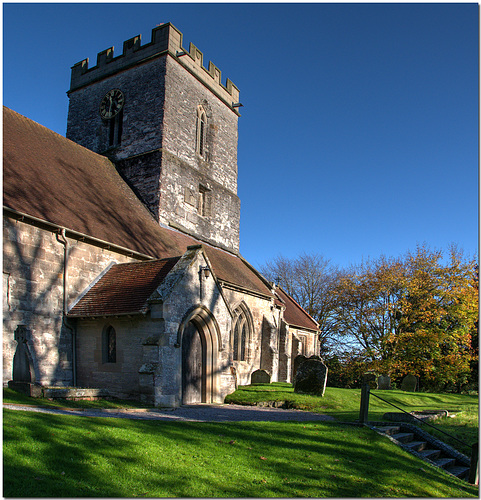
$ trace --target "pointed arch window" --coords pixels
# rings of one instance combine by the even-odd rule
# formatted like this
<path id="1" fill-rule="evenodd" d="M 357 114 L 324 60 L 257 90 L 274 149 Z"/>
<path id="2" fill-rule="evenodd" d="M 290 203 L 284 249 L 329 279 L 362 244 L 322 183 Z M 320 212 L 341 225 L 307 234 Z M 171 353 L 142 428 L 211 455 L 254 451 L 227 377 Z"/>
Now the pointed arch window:
<path id="1" fill-rule="evenodd" d="M 246 304 L 243 301 L 234 311 L 234 320 L 232 334 L 232 338 L 233 360 L 238 361 L 246 361 L 249 357 L 248 353 L 250 349 L 248 349 L 250 341 L 252 329 L 252 317 Z"/>
<path id="2" fill-rule="evenodd" d="M 207 120 L 205 111 L 202 106 L 198 106 L 197 109 L 196 134 L 196 153 L 203 157 L 205 156 L 205 146 L 206 124 Z"/>

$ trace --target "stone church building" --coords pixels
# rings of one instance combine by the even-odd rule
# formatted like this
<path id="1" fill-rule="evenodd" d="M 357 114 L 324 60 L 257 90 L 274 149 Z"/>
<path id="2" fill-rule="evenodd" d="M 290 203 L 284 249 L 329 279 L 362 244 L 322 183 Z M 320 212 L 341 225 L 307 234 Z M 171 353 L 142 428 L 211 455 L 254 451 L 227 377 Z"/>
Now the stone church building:
<path id="1" fill-rule="evenodd" d="M 13 380 L 48 387 L 89 387 L 106 389 L 112 396 L 138 399 L 166 407 L 198 402 L 220 402 L 239 385 L 249 384 L 254 370 L 265 369 L 274 381 L 292 381 L 293 360 L 298 354 L 311 355 L 318 352 L 318 325 L 290 296 L 267 280 L 239 255 L 240 200 L 237 195 L 237 158 L 239 90 L 229 79 L 222 85 L 220 70 L 210 62 L 206 70 L 201 52 L 191 43 L 188 51 L 182 47 L 182 34 L 169 23 L 154 28 L 150 43 L 141 45 L 140 35 L 124 42 L 122 53 L 114 57 L 113 47 L 98 54 L 96 65 L 90 68 L 87 59 L 72 67 L 66 139 L 6 107 L 3 120 L 3 216 L 3 371 L 4 385 Z"/>

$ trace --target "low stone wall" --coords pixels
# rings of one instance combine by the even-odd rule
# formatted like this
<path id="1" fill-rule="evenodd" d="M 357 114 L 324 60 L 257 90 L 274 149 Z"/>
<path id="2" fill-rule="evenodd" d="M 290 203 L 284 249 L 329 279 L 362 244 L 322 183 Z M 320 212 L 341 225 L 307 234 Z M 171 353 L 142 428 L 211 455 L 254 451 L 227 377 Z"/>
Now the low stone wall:
<path id="1" fill-rule="evenodd" d="M 42 388 L 43 397 L 50 399 L 56 399 L 79 400 L 95 400 L 111 396 L 108 390 L 104 389 L 90 388 Z"/>

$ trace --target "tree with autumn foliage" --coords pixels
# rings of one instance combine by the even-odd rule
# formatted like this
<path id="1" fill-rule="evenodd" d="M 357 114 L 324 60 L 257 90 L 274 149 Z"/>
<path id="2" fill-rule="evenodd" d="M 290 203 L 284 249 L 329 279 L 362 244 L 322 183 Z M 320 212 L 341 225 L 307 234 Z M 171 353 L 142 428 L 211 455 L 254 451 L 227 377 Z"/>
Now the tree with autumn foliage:
<path id="1" fill-rule="evenodd" d="M 475 261 L 463 257 L 461 252 L 452 248 L 444 261 L 442 251 L 433 251 L 423 246 L 397 259 L 382 258 L 366 263 L 347 273 L 340 279 L 336 292 L 339 306 L 336 312 L 336 332 L 342 338 L 349 338 L 353 347 L 357 346 L 367 360 L 369 368 L 398 377 L 410 373 L 421 377 L 425 388 L 442 389 L 450 386 L 459 388 L 467 382 L 472 368 L 472 363 L 477 354 L 473 348 L 472 335 L 477 334 L 478 298 Z"/>

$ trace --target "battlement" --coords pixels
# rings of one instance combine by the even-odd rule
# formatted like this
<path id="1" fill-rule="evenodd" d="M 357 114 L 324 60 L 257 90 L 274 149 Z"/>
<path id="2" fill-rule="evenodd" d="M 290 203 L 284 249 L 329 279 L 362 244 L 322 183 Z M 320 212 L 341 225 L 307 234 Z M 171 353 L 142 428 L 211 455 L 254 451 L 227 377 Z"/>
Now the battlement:
<path id="1" fill-rule="evenodd" d="M 97 65 L 89 69 L 89 62 L 88 58 L 77 63 L 71 69 L 71 81 L 69 93 L 87 85 L 138 64 L 166 54 L 171 56 L 226 103 L 238 115 L 239 90 L 229 78 L 224 86 L 221 81 L 221 72 L 210 60 L 207 70 L 203 65 L 203 53 L 191 43 L 187 52 L 182 46 L 183 34 L 170 23 L 165 23 L 153 29 L 150 43 L 141 46 L 141 34 L 123 42 L 123 53 L 115 58 L 113 46 L 97 54 Z"/>

